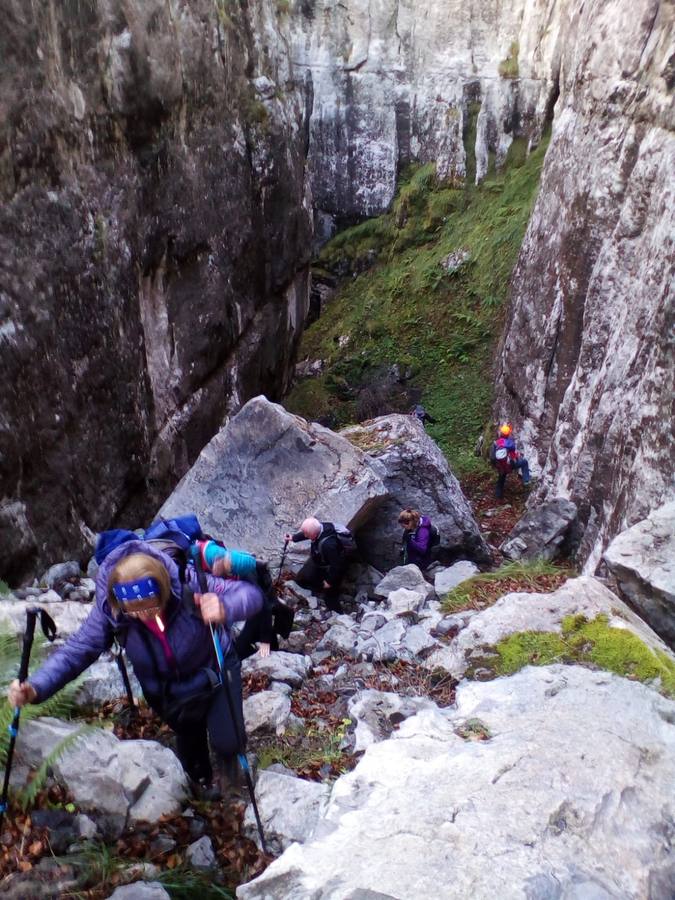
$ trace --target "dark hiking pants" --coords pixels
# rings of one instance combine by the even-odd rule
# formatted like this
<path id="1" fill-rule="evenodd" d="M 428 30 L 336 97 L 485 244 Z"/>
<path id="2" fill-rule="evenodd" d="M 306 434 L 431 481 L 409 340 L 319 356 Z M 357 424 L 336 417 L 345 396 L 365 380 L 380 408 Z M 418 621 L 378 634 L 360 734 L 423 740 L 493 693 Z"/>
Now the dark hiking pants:
<path id="1" fill-rule="evenodd" d="M 338 580 L 337 584 L 332 585 L 329 589 L 324 589 L 323 584 L 327 573 L 327 569 L 319 565 L 310 558 L 305 563 L 295 577 L 296 583 L 300 586 L 306 588 L 322 595 L 329 610 L 340 613 L 342 612 L 342 605 L 339 599 L 342 577 Z"/>
<path id="2" fill-rule="evenodd" d="M 180 731 L 176 730 L 176 751 L 179 759 L 189 777 L 196 781 L 202 780 L 210 782 L 213 776 L 209 750 L 209 742 L 219 767 L 226 771 L 231 771 L 236 764 L 236 755 L 245 750 L 245 730 L 243 715 L 240 661 L 232 650 L 225 658 L 225 669 L 228 679 L 230 695 L 237 722 L 233 721 L 225 685 L 215 693 L 204 721 Z M 244 746 L 240 746 L 240 735 L 243 740 Z"/>

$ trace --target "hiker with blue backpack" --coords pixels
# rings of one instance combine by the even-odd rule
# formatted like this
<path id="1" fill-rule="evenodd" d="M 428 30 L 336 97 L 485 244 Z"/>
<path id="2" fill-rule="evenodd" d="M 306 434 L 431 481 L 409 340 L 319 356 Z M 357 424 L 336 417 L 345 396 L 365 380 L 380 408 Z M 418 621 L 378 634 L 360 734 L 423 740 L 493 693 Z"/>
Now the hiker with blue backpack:
<path id="1" fill-rule="evenodd" d="M 232 623 L 254 617 L 263 607 L 261 588 L 247 580 L 226 580 L 198 570 L 193 559 L 181 566 L 170 554 L 171 540 L 140 540 L 135 533 L 118 531 L 101 534 L 97 550 L 96 603 L 83 625 L 25 682 L 14 681 L 9 689 L 9 702 L 15 706 L 45 701 L 90 666 L 116 640 L 124 647 L 148 703 L 176 734 L 176 753 L 198 793 L 215 798 L 237 779 L 237 756 L 242 760 L 245 740 L 239 659 L 236 655 L 230 633 Z M 209 741 L 218 765 L 216 785 L 209 752 Z"/>
<path id="2" fill-rule="evenodd" d="M 415 564 L 422 570 L 426 569 L 431 562 L 433 548 L 440 543 L 440 535 L 437 528 L 432 523 L 429 517 L 412 508 L 406 508 L 399 515 L 398 522 L 404 528 L 401 553 L 403 564 Z"/>
<path id="3" fill-rule="evenodd" d="M 350 530 L 345 526 L 327 522 L 321 522 L 312 516 L 303 521 L 299 531 L 294 534 L 286 534 L 285 541 L 295 543 L 307 540 L 311 540 L 310 557 L 295 576 L 295 580 L 300 586 L 323 594 L 327 608 L 340 614 L 343 610 L 340 598 L 340 590 L 343 578 L 352 556 L 356 549 L 356 544 Z"/>

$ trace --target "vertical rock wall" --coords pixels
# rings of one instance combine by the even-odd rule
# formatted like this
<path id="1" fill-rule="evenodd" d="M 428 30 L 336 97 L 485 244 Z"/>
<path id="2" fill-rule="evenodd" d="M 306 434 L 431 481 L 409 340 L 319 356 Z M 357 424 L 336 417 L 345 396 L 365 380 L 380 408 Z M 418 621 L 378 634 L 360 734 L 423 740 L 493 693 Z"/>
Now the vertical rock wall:
<path id="1" fill-rule="evenodd" d="M 513 418 L 541 480 L 533 502 L 555 495 L 573 499 L 579 506 L 584 533 L 579 555 L 591 572 L 610 538 L 674 494 L 673 467 L 673 289 L 675 282 L 675 106 L 675 4 L 670 0 L 589 0 L 575 3 L 562 60 L 561 91 L 539 194 L 513 278 L 512 301 L 499 357 L 495 416 Z"/>
<path id="2" fill-rule="evenodd" d="M 295 0 L 291 24 L 293 61 L 306 71 L 311 90 L 310 155 L 312 162 L 312 185 L 319 217 L 340 220 L 379 213 L 387 208 L 394 194 L 398 170 L 410 161 L 437 162 L 439 175 L 453 179 L 484 178 L 490 165 L 501 165 L 515 136 L 537 143 L 556 96 L 561 45 L 566 27 L 566 4 L 557 0 L 448 0 L 442 2 L 407 0 Z"/>
<path id="3" fill-rule="evenodd" d="M 307 309 L 311 206 L 305 179 L 304 93 L 295 85 L 276 3 L 266 0 L 245 4 L 226 0 L 54 0 L 42 3 L 0 0 L 0 195 L 0 575 L 11 579 L 82 547 L 83 537 L 121 516 L 136 524 L 149 516 L 221 423 L 229 409 L 256 392 L 280 397 Z"/>

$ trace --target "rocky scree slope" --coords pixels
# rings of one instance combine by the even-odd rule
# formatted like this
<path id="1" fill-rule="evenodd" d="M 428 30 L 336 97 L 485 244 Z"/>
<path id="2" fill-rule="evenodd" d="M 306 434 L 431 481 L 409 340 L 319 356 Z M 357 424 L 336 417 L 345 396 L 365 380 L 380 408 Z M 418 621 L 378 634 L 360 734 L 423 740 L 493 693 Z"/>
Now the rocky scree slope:
<path id="1" fill-rule="evenodd" d="M 142 508 L 156 507 L 221 423 L 230 405 L 261 390 L 280 395 L 306 312 L 311 212 L 305 185 L 304 100 L 293 80 L 290 59 L 280 35 L 276 4 L 262 1 L 243 6 L 210 0 L 34 4 L 6 0 L 0 41 L 0 195 L 0 378 L 0 575 L 15 580 L 54 558 L 79 550 L 85 537 L 124 513 L 136 525 Z"/>

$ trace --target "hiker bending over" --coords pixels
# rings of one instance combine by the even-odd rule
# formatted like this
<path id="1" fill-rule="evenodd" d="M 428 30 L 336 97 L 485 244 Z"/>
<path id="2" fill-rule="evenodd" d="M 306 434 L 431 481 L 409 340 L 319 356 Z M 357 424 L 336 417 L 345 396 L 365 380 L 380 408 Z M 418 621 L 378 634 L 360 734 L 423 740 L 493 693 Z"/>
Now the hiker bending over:
<path id="1" fill-rule="evenodd" d="M 269 656 L 271 650 L 279 650 L 278 635 L 287 638 L 291 631 L 294 615 L 293 611 L 278 599 L 267 564 L 258 560 L 252 555 L 242 551 L 230 550 L 214 540 L 199 540 L 195 542 L 193 552 L 199 565 L 216 576 L 224 578 L 237 578 L 253 582 L 259 586 L 263 595 L 263 604 L 260 611 L 246 620 L 242 629 L 234 640 L 234 646 L 240 661 L 258 652 L 262 658 Z"/>
<path id="2" fill-rule="evenodd" d="M 310 558 L 302 567 L 295 577 L 295 581 L 302 587 L 315 591 L 323 591 L 327 608 L 338 613 L 342 612 L 342 605 L 339 597 L 341 584 L 349 562 L 350 551 L 356 548 L 350 533 L 344 526 L 339 526 L 340 531 L 330 522 L 320 522 L 315 518 L 311 517 L 304 520 L 297 534 L 286 534 L 285 539 L 294 543 L 306 540 L 311 540 Z"/>
<path id="3" fill-rule="evenodd" d="M 259 587 L 245 581 L 227 581 L 206 575 L 206 592 L 200 593 L 200 580 L 192 563 L 187 565 L 184 577 L 186 600 L 177 564 L 164 552 L 143 541 L 129 540 L 109 552 L 97 572 L 95 605 L 85 622 L 25 683 L 11 682 L 8 695 L 11 706 L 45 701 L 81 673 L 117 640 L 125 649 L 148 703 L 176 734 L 176 752 L 189 778 L 203 789 L 211 786 L 213 775 L 209 752 L 209 739 L 216 758 L 221 791 L 237 774 L 237 752 L 243 752 L 245 739 L 242 705 L 240 666 L 230 638 L 230 625 L 259 613 L 263 600 Z M 229 696 L 220 683 L 218 663 L 209 625 L 217 625 L 229 687 Z M 233 721 L 229 698 L 237 721 Z"/>
<path id="4" fill-rule="evenodd" d="M 406 508 L 400 513 L 398 521 L 404 530 L 402 542 L 402 560 L 404 565 L 412 563 L 416 565 L 424 571 L 431 561 L 431 555 L 434 544 L 434 528 L 429 517 L 421 514 L 417 510 Z"/>
<path id="5" fill-rule="evenodd" d="M 421 404 L 416 404 L 409 414 L 414 416 L 424 425 L 428 422 L 431 424 L 435 424 L 437 420 L 431 416 Z"/>
<path id="6" fill-rule="evenodd" d="M 525 486 L 529 484 L 530 474 L 528 462 L 517 449 L 515 440 L 512 434 L 511 424 L 505 423 L 499 426 L 497 439 L 493 442 L 490 453 L 490 461 L 497 471 L 498 475 L 495 487 L 495 495 L 500 500 L 503 496 L 506 479 L 509 472 L 516 471 L 522 475 L 522 482 Z"/>

